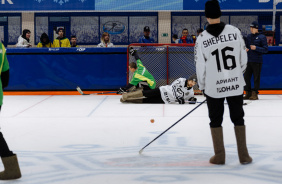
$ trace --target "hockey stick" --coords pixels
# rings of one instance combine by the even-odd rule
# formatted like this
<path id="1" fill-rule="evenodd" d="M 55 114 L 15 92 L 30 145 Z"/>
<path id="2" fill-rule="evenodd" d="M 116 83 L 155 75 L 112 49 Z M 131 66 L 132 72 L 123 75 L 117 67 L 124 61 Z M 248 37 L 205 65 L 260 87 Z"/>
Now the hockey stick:
<path id="1" fill-rule="evenodd" d="M 78 85 L 77 88 L 76 88 L 78 92 L 82 95 L 95 95 L 104 94 L 117 93 L 115 92 L 103 92 L 97 93 L 85 94 Z"/>
<path id="2" fill-rule="evenodd" d="M 253 101 L 248 101 L 244 103 L 243 104 L 243 105 L 247 105 L 251 103 Z M 190 104 L 195 104 L 193 102 L 195 101 L 184 101 L 187 102 Z M 198 103 L 203 103 L 201 102 L 195 102 Z M 226 102 L 225 104 L 227 104 Z"/>
<path id="3" fill-rule="evenodd" d="M 163 132 L 154 139 L 140 150 L 139 153 L 140 154 L 142 154 L 143 150 L 153 142 L 161 136 L 170 129 L 182 120 L 196 109 L 202 105 L 202 104 L 206 102 L 206 100 L 205 100 L 202 102 L 196 107 L 189 112 L 176 122 Z"/>

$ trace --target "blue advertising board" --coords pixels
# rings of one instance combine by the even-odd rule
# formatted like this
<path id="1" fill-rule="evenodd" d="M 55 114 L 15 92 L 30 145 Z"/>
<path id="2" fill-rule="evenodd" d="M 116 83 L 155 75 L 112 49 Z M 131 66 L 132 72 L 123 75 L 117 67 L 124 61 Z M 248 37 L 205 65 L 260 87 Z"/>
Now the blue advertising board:
<path id="1" fill-rule="evenodd" d="M 0 10 L 3 11 L 31 11 L 50 10 L 95 10 L 95 0 L 1 0 L 0 5 Z"/>
<path id="2" fill-rule="evenodd" d="M 125 11 L 130 10 L 181 10 L 204 10 L 205 4 L 207 0 L 177 0 L 173 1 L 169 0 L 134 0 L 136 1 L 128 0 L 0 0 L 0 11 L 26 11 L 61 10 L 96 10 L 100 11 L 113 10 L 121 10 Z M 218 0 L 220 4 L 222 10 L 253 10 L 266 9 L 273 10 L 273 0 Z M 277 4 L 277 9 L 282 9 L 282 3 Z"/>

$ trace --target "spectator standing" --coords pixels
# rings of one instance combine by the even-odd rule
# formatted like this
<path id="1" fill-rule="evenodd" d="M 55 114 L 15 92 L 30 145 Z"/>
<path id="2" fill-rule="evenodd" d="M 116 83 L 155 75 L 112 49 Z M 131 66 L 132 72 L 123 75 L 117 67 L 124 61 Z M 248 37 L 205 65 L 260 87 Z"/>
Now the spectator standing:
<path id="1" fill-rule="evenodd" d="M 177 44 L 178 42 L 179 44 L 179 40 L 177 34 L 173 34 L 172 38 L 173 42 Z"/>
<path id="2" fill-rule="evenodd" d="M 250 26 L 251 34 L 248 35 L 246 40 L 246 44 L 248 56 L 248 60 L 246 72 L 245 71 L 244 77 L 246 84 L 245 88 L 244 89 L 246 92 L 246 94 L 243 99 L 258 100 L 258 92 L 260 85 L 260 77 L 263 60 L 263 54 L 268 52 L 268 46 L 266 36 L 260 33 L 258 29 L 259 25 L 258 24 L 255 20 Z M 252 91 L 251 87 L 251 80 L 253 74 L 254 80 L 254 87 Z"/>
<path id="3" fill-rule="evenodd" d="M 77 39 L 75 35 L 73 35 L 72 37 L 71 35 L 71 40 L 70 41 L 71 47 L 78 47 L 77 43 Z"/>
<path id="4" fill-rule="evenodd" d="M 209 24 L 204 32 L 197 39 L 195 47 L 195 60 L 199 89 L 203 91 L 206 96 L 210 122 L 210 126 L 214 150 L 215 155 L 210 158 L 210 163 L 215 164 L 225 164 L 225 151 L 223 137 L 223 130 L 222 126 L 224 111 L 224 101 L 227 100 L 230 114 L 230 118 L 233 124 L 237 143 L 237 149 L 240 163 L 243 164 L 251 163 L 252 159 L 249 155 L 246 143 L 246 136 L 244 120 L 243 99 L 243 90 L 245 83 L 243 73 L 247 64 L 247 53 L 245 49 L 245 45 L 240 30 L 231 25 L 227 25 L 220 21 L 221 12 L 218 0 L 211 0 L 206 2 L 205 7 L 205 14 Z"/>
<path id="5" fill-rule="evenodd" d="M 30 42 L 31 31 L 27 29 L 25 29 L 24 28 L 23 33 L 20 37 L 19 35 L 18 41 L 16 45 L 16 47 L 25 47 L 27 48 L 32 46 Z"/>
<path id="6" fill-rule="evenodd" d="M 154 43 L 155 42 L 153 38 L 150 37 L 150 30 L 149 26 L 145 26 L 144 29 L 144 36 L 140 37 L 139 42 L 140 43 Z"/>
<path id="7" fill-rule="evenodd" d="M 0 180 L 6 180 L 17 179 L 21 177 L 21 173 L 18 162 L 17 155 L 12 152 L 9 148 L 3 136 L 2 132 L 0 132 L 0 154 L 2 162 L 4 166 L 4 171 L 0 172 Z M 0 111 L 2 106 L 3 100 L 3 89 L 8 86 L 9 78 L 9 64 L 6 55 L 6 50 L 3 44 L 0 42 L 0 70 L 1 77 L 0 84 Z"/>
<path id="8" fill-rule="evenodd" d="M 193 40 L 193 38 L 189 35 L 188 28 L 187 30 L 186 28 L 182 30 L 182 36 L 179 41 L 179 43 L 194 43 Z"/>
<path id="9" fill-rule="evenodd" d="M 113 43 L 111 43 L 110 38 L 110 37 L 109 33 L 105 32 L 102 34 L 101 41 L 102 42 L 98 44 L 97 47 L 114 47 Z"/>
<path id="10" fill-rule="evenodd" d="M 64 28 L 60 28 L 57 30 L 57 34 L 59 35 L 53 42 L 53 46 L 56 47 L 70 47 L 70 42 L 68 38 L 66 38 L 65 33 L 65 32 Z"/>
<path id="11" fill-rule="evenodd" d="M 45 33 L 43 33 L 40 38 L 40 41 L 37 46 L 39 48 L 47 48 L 45 47 L 49 48 L 54 46 L 53 45 L 50 40 L 47 34 Z"/>

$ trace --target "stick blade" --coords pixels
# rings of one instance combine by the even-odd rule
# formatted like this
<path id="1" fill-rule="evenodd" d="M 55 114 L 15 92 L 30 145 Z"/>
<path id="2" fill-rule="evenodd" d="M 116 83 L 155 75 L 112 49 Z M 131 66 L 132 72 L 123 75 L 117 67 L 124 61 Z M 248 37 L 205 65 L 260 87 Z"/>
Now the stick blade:
<path id="1" fill-rule="evenodd" d="M 142 148 L 139 152 L 139 154 L 142 154 L 143 150 Z"/>
<path id="2" fill-rule="evenodd" d="M 84 95 L 84 94 L 80 87 L 78 85 L 76 88 L 78 92 L 82 95 Z"/>

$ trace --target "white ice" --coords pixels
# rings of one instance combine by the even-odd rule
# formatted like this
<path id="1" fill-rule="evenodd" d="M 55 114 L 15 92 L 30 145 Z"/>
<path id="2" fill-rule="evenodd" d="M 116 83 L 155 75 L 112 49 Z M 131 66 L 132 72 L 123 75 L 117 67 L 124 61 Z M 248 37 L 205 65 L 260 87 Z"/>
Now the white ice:
<path id="1" fill-rule="evenodd" d="M 224 140 L 226 151 L 226 164 L 221 166 L 209 164 L 209 159 L 213 154 L 213 149 L 206 103 L 201 106 L 144 150 L 142 155 L 138 155 L 139 150 L 183 116 L 198 105 L 128 104 L 119 103 L 119 96 L 91 96 L 5 96 L 0 117 L 1 130 L 11 150 L 17 154 L 22 173 L 22 178 L 16 181 L 1 181 L 1 183 L 34 184 L 155 184 L 204 184 L 208 183 L 225 184 L 263 184 L 282 183 L 282 95 L 259 95 L 260 100 L 251 103 L 244 107 L 245 113 L 245 122 L 247 130 L 247 141 L 249 152 L 253 159 L 253 164 L 241 165 L 238 160 L 237 149 L 233 125 L 230 120 L 228 108 L 226 104 L 223 126 L 224 130 Z M 197 101 L 203 101 L 205 97 L 199 96 Z M 151 123 L 149 119 L 154 119 L 156 123 Z M 0 170 L 4 170 L 2 164 L 0 164 Z"/>

